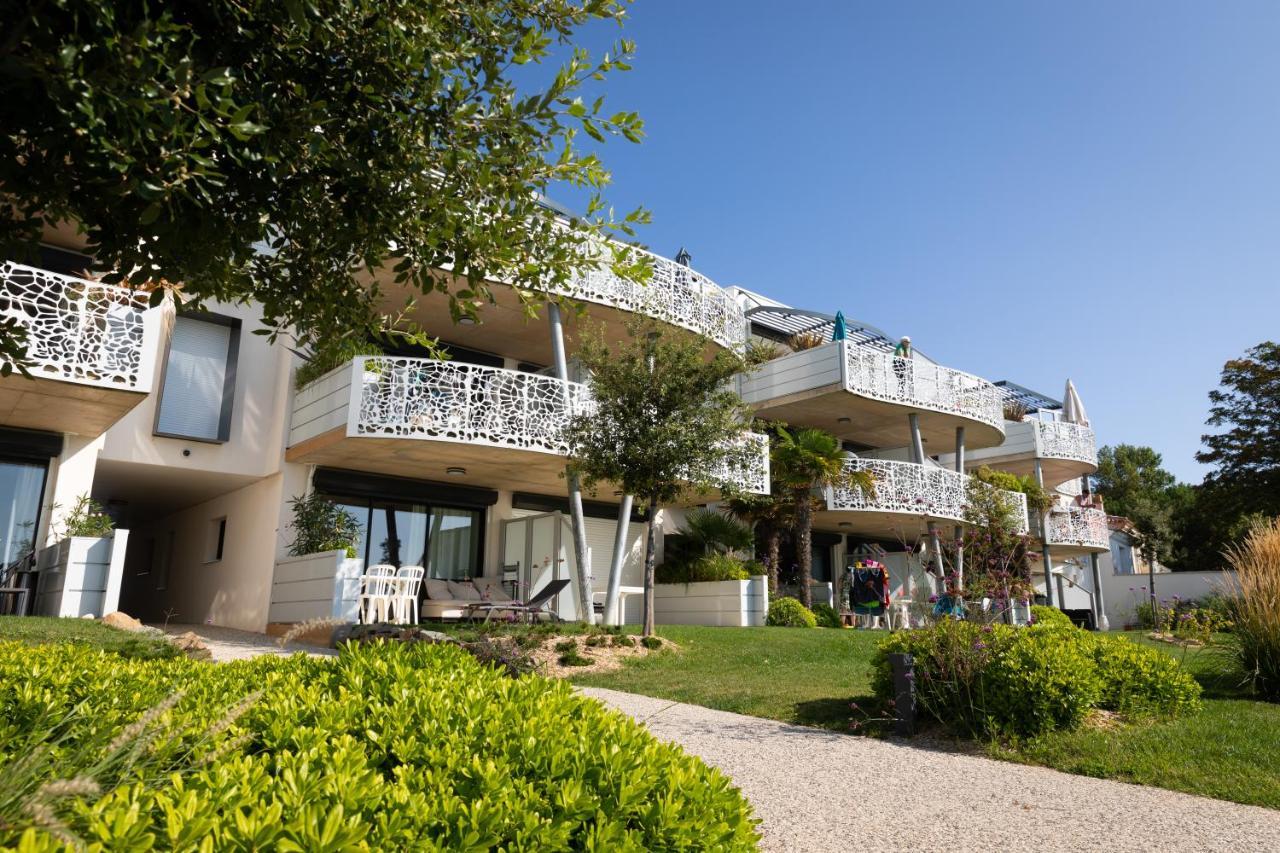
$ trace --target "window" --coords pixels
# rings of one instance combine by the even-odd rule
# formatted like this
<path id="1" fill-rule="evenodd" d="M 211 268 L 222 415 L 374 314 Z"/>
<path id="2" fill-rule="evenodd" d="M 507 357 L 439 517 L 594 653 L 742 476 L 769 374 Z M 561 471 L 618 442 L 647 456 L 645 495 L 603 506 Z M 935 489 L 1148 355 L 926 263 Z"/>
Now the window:
<path id="1" fill-rule="evenodd" d="M 356 518 L 360 532 L 360 540 L 356 545 L 356 555 L 368 565 L 383 563 L 395 565 L 423 565 L 427 570 L 427 578 L 462 579 L 477 576 L 481 570 L 481 541 L 483 525 L 483 512 L 474 508 L 437 506 L 388 500 L 333 497 L 333 501 Z"/>
<path id="2" fill-rule="evenodd" d="M 239 339 L 240 320 L 201 314 L 180 316 L 176 319 L 165 364 L 163 382 L 154 431 L 156 435 L 212 442 L 225 442 L 229 437 Z"/>
<path id="3" fill-rule="evenodd" d="M 222 560 L 224 549 L 227 521 L 225 516 L 211 521 L 210 523 L 206 557 L 206 562 L 216 562 Z"/>

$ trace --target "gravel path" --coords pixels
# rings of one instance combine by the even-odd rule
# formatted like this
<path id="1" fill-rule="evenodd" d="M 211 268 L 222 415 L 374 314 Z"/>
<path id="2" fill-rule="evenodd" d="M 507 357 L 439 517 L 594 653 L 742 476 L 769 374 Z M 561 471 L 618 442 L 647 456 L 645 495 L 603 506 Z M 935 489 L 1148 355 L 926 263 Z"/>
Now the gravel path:
<path id="1" fill-rule="evenodd" d="M 763 822 L 764 849 L 778 851 L 958 851 L 967 850 L 1154 851 L 1280 851 L 1280 812 L 1146 787 L 1066 774 L 1055 771 L 824 731 L 599 688 L 580 688 L 581 692 L 635 717 L 660 739 L 675 742 L 727 773 L 749 798 Z"/>
<path id="2" fill-rule="evenodd" d="M 285 656 L 300 652 L 316 656 L 332 656 L 337 654 L 334 650 L 294 643 L 283 649 L 277 642 L 276 638 L 263 634 L 216 626 L 187 624 L 171 624 L 163 628 L 167 634 L 176 635 L 190 631 L 198 635 L 209 649 L 214 661 L 221 662 L 251 658 L 266 654 Z"/>

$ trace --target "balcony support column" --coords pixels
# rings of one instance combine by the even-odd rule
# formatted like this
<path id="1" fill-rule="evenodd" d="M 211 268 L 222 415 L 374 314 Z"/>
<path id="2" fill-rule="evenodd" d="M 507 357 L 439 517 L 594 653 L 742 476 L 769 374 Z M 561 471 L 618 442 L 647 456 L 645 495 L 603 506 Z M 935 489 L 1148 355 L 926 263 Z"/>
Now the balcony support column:
<path id="1" fill-rule="evenodd" d="M 908 415 L 912 447 L 913 462 L 917 464 L 924 464 L 925 457 L 924 454 L 923 441 L 920 430 L 918 414 L 912 413 Z"/>
<path id="2" fill-rule="evenodd" d="M 1109 621 L 1106 614 L 1098 554 L 1090 553 L 1091 572 L 1094 589 L 1093 603 L 1095 608 L 1095 626 L 1100 630 L 1106 631 L 1110 629 Z"/>
<path id="3" fill-rule="evenodd" d="M 1045 595 L 1048 606 L 1055 607 L 1052 572 L 1052 561 L 1050 549 L 1048 542 L 1049 528 L 1049 514 L 1046 510 L 1040 514 L 1042 549 L 1042 560 L 1045 576 Z M 1034 470 L 1036 481 L 1043 489 L 1044 483 L 1041 461 L 1037 458 L 1034 462 Z"/>
<path id="4" fill-rule="evenodd" d="M 590 558 L 586 543 L 585 522 L 579 481 L 575 473 L 569 472 L 567 476 L 571 521 L 578 578 L 578 596 L 580 617 L 588 624 L 595 624 L 594 614 Z M 556 375 L 563 384 L 566 408 L 572 413 L 572 397 L 568 385 L 567 360 L 565 354 L 562 318 L 559 305 L 548 301 L 547 306 Z"/>
<path id="5" fill-rule="evenodd" d="M 956 545 L 956 564 L 957 584 L 959 588 L 963 589 L 964 570 L 963 525 L 956 525 L 954 529 L 954 538 Z M 955 453 L 955 471 L 963 476 L 965 472 L 965 426 L 958 426 L 956 430 Z"/>
<path id="6" fill-rule="evenodd" d="M 603 615 L 605 625 L 622 625 L 624 617 L 618 607 L 619 591 L 633 501 L 632 495 L 623 495 L 619 508 Z"/>

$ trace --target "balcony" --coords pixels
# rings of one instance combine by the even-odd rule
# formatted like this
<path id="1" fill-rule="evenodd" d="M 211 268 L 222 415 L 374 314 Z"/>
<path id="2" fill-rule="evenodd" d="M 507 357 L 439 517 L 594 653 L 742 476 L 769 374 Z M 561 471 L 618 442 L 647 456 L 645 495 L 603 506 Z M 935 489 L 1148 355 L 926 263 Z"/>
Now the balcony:
<path id="1" fill-rule="evenodd" d="M 581 301 L 585 309 L 582 317 L 571 311 L 564 312 L 569 343 L 585 326 L 602 327 L 607 341 L 623 340 L 628 334 L 628 322 L 637 314 L 707 337 L 713 348 L 738 348 L 745 344 L 747 325 L 742 307 L 727 293 L 702 274 L 666 258 L 644 253 L 652 262 L 653 276 L 643 285 L 618 277 L 604 264 L 585 270 L 578 278 L 561 285 L 547 285 L 547 292 Z M 380 291 L 379 309 L 395 314 L 403 310 L 406 299 L 414 298 L 416 306 L 410 315 L 429 334 L 460 347 L 496 353 L 518 361 L 542 365 L 552 364 L 550 336 L 544 310 L 532 318 L 519 291 L 500 282 L 491 283 L 492 302 L 479 306 L 479 322 L 471 325 L 453 323 L 443 293 L 422 294 L 394 280 L 390 270 L 380 270 L 374 275 Z M 467 287 L 464 279 L 459 278 L 449 284 L 454 291 Z"/>
<path id="2" fill-rule="evenodd" d="M 969 476 L 934 465 L 922 465 L 908 462 L 850 457 L 846 462 L 846 470 L 869 472 L 876 479 L 871 493 L 855 488 L 828 489 L 826 496 L 826 509 L 816 514 L 825 527 L 850 527 L 848 532 L 888 539 L 901 537 L 911 539 L 926 528 L 927 523 L 954 524 L 963 522 L 969 487 L 973 482 Z M 1021 533 L 1027 531 L 1026 497 L 1020 493 L 1004 492 L 1004 496 L 1014 505 Z"/>
<path id="3" fill-rule="evenodd" d="M 564 460 L 568 450 L 562 432 L 570 417 L 593 405 L 588 386 L 539 374 L 456 362 L 387 356 L 357 358 L 301 389 L 295 396 L 287 457 L 291 461 L 435 480 L 440 479 L 520 491 L 563 491 Z M 768 490 L 768 458 L 766 437 L 749 434 L 723 476 L 744 488 Z"/>
<path id="4" fill-rule="evenodd" d="M 0 379 L 0 425 L 12 427 L 98 436 L 136 405 L 151 391 L 156 336 L 153 324 L 146 322 L 146 298 L 124 288 L 62 275 L 6 261 L 0 263 L 0 319 L 11 320 L 26 331 L 30 378 L 15 373 Z"/>
<path id="5" fill-rule="evenodd" d="M 1090 428 L 1063 421 L 1042 421 L 1033 419 L 1024 421 L 1009 421 L 1005 423 L 1005 439 L 1000 446 L 966 452 L 966 467 L 972 470 L 984 465 L 1024 476 L 1032 476 L 1038 459 L 1046 488 L 1053 488 L 1092 473 L 1097 470 L 1097 457 L 1094 433 Z M 953 454 L 941 454 L 938 461 L 944 465 L 954 465 Z"/>
<path id="6" fill-rule="evenodd" d="M 1059 506 L 1049 513 L 1045 541 L 1051 548 L 1055 556 L 1062 552 L 1064 556 L 1079 552 L 1104 552 L 1110 549 L 1110 531 L 1106 513 L 1098 509 L 1069 506 Z"/>
<path id="7" fill-rule="evenodd" d="M 833 341 L 818 347 L 781 356 L 766 363 L 741 380 L 741 394 L 760 416 L 793 424 L 821 428 L 840 437 L 876 447 L 902 447 L 910 444 L 907 414 L 918 414 L 926 451 L 930 455 L 954 448 L 956 426 L 965 426 L 967 447 L 978 448 L 997 446 L 1005 439 L 1001 394 L 993 384 L 981 378 L 936 364 L 922 357 L 897 361 L 889 352 L 848 341 Z"/>

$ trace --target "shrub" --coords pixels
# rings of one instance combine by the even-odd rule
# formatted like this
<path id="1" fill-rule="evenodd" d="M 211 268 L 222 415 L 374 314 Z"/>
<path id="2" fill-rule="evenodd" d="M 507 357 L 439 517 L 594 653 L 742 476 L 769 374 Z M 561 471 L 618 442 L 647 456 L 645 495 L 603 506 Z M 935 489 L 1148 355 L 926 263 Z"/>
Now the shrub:
<path id="1" fill-rule="evenodd" d="M 838 614 L 834 608 L 824 602 L 819 602 L 813 606 L 812 612 L 819 627 L 830 628 L 844 628 L 843 624 Z"/>
<path id="2" fill-rule="evenodd" d="M 451 645 L 401 644 L 349 646 L 335 659 L 269 657 L 218 665 L 186 660 L 138 661 L 72 645 L 32 647 L 0 642 L 0 845 L 33 850 L 62 849 L 59 832 L 104 849 L 619 849 L 754 849 L 757 839 L 748 804 L 723 775 L 673 746 L 658 742 L 630 719 L 574 694 L 568 684 L 533 676 L 508 679 Z M 76 780 L 60 786 L 41 787 L 54 780 Z"/>
<path id="3" fill-rule="evenodd" d="M 746 580 L 749 576 L 746 568 L 742 562 L 730 556 L 717 553 L 698 555 L 688 561 L 666 562 L 655 570 L 655 579 L 657 583 L 669 584 L 737 580 Z"/>
<path id="4" fill-rule="evenodd" d="M 1030 608 L 1033 619 L 1035 625 L 1075 628 L 1074 624 L 1064 612 L 1056 608 L 1042 605 L 1034 605 Z"/>
<path id="5" fill-rule="evenodd" d="M 331 500 L 316 493 L 305 496 L 292 498 L 290 504 L 293 511 L 292 527 L 295 536 L 289 550 L 290 556 L 301 556 L 335 550 L 343 550 L 349 558 L 356 556 L 356 546 L 360 538 L 360 522 L 355 516 Z"/>
<path id="6" fill-rule="evenodd" d="M 114 530 L 114 522 L 101 505 L 86 494 L 81 494 L 74 505 L 63 521 L 64 535 L 68 537 L 87 537 L 98 538 L 111 536 Z"/>
<path id="7" fill-rule="evenodd" d="M 766 620 L 766 624 L 772 626 L 797 627 L 813 628 L 817 626 L 815 615 L 798 600 L 790 597 L 781 597 L 770 603 Z"/>
<path id="8" fill-rule="evenodd" d="M 1175 660 L 1154 649 L 1139 646 L 1123 638 L 1102 637 L 1053 621 L 1025 628 L 946 620 L 930 628 L 899 632 L 881 641 L 874 663 L 873 687 L 881 698 L 893 698 L 889 653 L 902 652 L 914 655 L 916 699 L 924 712 L 963 736 L 1036 736 L 1050 731 L 1076 728 L 1094 707 L 1131 714 L 1159 713 L 1172 715 L 1197 709 L 1200 688 Z"/>
<path id="9" fill-rule="evenodd" d="M 1254 525 L 1241 544 L 1229 548 L 1226 553 L 1227 561 L 1235 571 L 1235 583 L 1238 587 L 1234 610 L 1232 641 L 1234 652 L 1246 677 L 1260 696 L 1270 701 L 1280 701 L 1280 518 Z"/>
<path id="10" fill-rule="evenodd" d="M 663 646 L 661 639 L 655 636 L 646 636 L 641 638 L 640 642 L 643 647 L 649 650 L 655 650 L 659 649 Z"/>
<path id="11" fill-rule="evenodd" d="M 347 338 L 337 344 L 327 348 L 312 357 L 298 368 L 295 374 L 295 387 L 298 391 L 322 376 L 360 356 L 377 356 L 385 354 L 383 348 L 377 344 L 366 340 Z"/>
<path id="12" fill-rule="evenodd" d="M 1174 659 L 1156 649 L 1136 644 L 1120 637 L 1096 636 L 1094 652 L 1102 690 L 1097 707 L 1131 715 L 1150 714 L 1174 715 L 1199 709 L 1200 686 Z"/>

